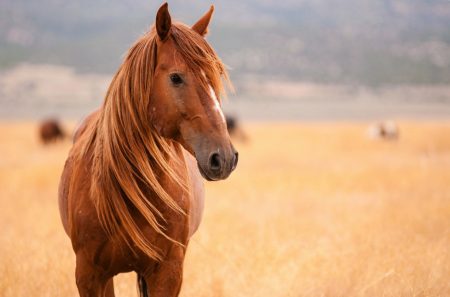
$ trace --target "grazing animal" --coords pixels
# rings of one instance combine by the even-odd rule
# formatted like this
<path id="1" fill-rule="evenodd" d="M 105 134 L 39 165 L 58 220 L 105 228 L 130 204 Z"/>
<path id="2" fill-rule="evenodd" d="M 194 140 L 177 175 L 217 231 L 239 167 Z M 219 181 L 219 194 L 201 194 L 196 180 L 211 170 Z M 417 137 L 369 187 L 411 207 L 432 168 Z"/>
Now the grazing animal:
<path id="1" fill-rule="evenodd" d="M 64 138 L 65 134 L 59 122 L 55 119 L 47 119 L 43 121 L 42 121 L 39 126 L 39 137 L 43 144 L 49 144 L 55 142 Z"/>
<path id="2" fill-rule="evenodd" d="M 244 131 L 237 117 L 234 116 L 229 114 L 225 115 L 226 120 L 227 128 L 229 135 L 234 138 L 244 142 L 248 140 L 247 134 Z"/>
<path id="3" fill-rule="evenodd" d="M 237 125 L 237 118 L 233 117 L 235 116 L 229 115 L 227 113 L 226 118 L 226 122 L 228 131 L 230 135 L 234 133 L 236 131 Z"/>
<path id="4" fill-rule="evenodd" d="M 228 81 L 227 73 L 224 65 L 204 38 L 213 12 L 213 6 L 192 28 L 180 23 L 172 23 L 166 2 L 157 12 L 155 26 L 132 46 L 110 85 L 101 108 L 88 116 L 74 135 L 74 142 L 61 177 L 59 192 L 59 204 L 62 223 L 71 240 L 76 257 L 76 282 L 80 296 L 114 296 L 113 277 L 120 273 L 134 271 L 138 274 L 138 285 L 141 296 L 162 297 L 178 296 L 181 287 L 184 259 L 189 240 L 198 227 L 202 216 L 204 193 L 202 176 L 209 181 L 226 179 L 237 165 L 238 155 L 230 141 L 224 116 L 218 99 Z"/>
<path id="5" fill-rule="evenodd" d="M 385 122 L 381 122 L 371 125 L 369 128 L 367 132 L 369 138 L 373 139 L 392 140 L 397 140 L 399 137 L 399 131 L 398 127 L 395 122 L 391 121 L 383 121 Z"/>

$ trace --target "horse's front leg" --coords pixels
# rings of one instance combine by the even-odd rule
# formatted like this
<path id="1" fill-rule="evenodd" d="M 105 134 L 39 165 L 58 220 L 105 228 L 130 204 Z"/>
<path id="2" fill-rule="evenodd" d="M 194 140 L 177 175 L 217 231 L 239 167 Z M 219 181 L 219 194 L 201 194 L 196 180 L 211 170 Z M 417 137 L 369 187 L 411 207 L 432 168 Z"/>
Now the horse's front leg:
<path id="1" fill-rule="evenodd" d="M 80 297 L 113 297 L 115 296 L 114 292 L 113 279 L 114 278 L 106 276 L 100 269 L 95 267 L 87 261 L 81 256 L 77 255 L 76 268 L 76 282 Z"/>
<path id="2" fill-rule="evenodd" d="M 185 248 L 177 245 L 174 245 L 165 259 L 157 265 L 150 275 L 144 275 L 147 287 L 147 295 L 153 297 L 175 297 L 179 295 L 181 287 L 183 274 L 183 265 L 185 254 Z"/>

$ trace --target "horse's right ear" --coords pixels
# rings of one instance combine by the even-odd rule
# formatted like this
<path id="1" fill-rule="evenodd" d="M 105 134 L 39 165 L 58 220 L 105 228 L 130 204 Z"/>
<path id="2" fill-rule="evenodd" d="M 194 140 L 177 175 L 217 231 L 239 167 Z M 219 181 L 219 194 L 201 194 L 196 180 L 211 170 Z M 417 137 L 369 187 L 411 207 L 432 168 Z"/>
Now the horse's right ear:
<path id="1" fill-rule="evenodd" d="M 171 26 L 171 17 L 168 10 L 168 4 L 166 1 L 159 9 L 156 16 L 156 25 L 155 23 L 157 33 L 161 41 L 164 41 L 168 36 L 170 32 Z"/>

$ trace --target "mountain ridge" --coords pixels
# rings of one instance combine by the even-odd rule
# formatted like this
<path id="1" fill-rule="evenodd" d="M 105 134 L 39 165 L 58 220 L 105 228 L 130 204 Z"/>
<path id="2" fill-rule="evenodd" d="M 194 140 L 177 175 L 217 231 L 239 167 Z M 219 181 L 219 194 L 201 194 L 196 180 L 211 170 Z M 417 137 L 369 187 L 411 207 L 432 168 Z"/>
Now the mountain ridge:
<path id="1" fill-rule="evenodd" d="M 227 64 L 232 66 L 232 77 L 253 76 L 257 77 L 309 81 L 324 83 L 348 83 L 374 86 L 388 84 L 444 84 L 450 81 L 450 1 L 436 0 L 425 1 L 411 0 L 378 1 L 374 0 L 349 1 L 327 0 L 275 1 L 269 0 L 257 1 L 215 0 L 216 10 L 209 40 Z M 125 52 L 135 39 L 149 28 L 160 3 L 151 1 L 83 0 L 69 2 L 60 0 L 44 0 L 37 2 L 22 0 L 3 0 L 0 4 L 0 70 L 10 68 L 23 62 L 53 64 L 70 66 L 81 72 L 110 73 L 116 70 Z M 175 19 L 191 24 L 205 12 L 211 3 L 206 1 L 187 2 L 176 0 L 170 2 L 170 10 Z"/>

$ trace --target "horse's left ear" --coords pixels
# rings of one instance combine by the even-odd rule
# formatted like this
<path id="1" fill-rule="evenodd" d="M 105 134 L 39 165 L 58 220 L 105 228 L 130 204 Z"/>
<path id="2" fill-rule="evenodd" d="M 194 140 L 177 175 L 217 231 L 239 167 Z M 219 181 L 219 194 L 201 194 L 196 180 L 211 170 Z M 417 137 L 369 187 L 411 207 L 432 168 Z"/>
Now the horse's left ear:
<path id="1" fill-rule="evenodd" d="M 161 41 L 164 41 L 168 36 L 170 31 L 171 25 L 171 17 L 168 10 L 168 5 L 166 1 L 159 9 L 156 16 L 156 25 L 155 23 L 157 33 Z"/>
<path id="2" fill-rule="evenodd" d="M 212 15 L 214 11 L 214 5 L 211 5 L 211 6 L 208 12 L 199 19 L 192 27 L 192 29 L 201 35 L 204 36 L 207 34 L 208 30 L 208 26 L 210 22 Z"/>

